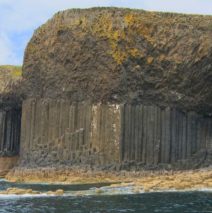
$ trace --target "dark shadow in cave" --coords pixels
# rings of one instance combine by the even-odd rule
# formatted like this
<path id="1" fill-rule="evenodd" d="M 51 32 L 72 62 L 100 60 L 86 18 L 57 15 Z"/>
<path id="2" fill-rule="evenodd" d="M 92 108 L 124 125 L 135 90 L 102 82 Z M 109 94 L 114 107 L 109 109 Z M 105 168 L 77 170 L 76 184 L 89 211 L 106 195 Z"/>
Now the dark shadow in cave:
<path id="1" fill-rule="evenodd" d="M 21 122 L 21 109 L 11 109 L 7 110 L 0 110 L 0 156 L 3 157 L 10 157 L 19 155 L 20 147 L 20 142 Z"/>

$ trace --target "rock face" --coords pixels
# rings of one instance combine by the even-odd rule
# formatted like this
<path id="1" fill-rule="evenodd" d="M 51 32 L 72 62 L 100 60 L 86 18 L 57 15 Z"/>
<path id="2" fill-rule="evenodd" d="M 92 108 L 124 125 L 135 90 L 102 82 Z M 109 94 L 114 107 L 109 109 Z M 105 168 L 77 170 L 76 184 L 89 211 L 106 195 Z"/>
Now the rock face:
<path id="1" fill-rule="evenodd" d="M 9 66 L 0 66 L 0 157 L 8 157 L 17 156 L 19 153 L 20 138 L 21 118 L 21 102 L 22 92 L 20 84 L 22 79 L 21 74 L 21 67 Z M 6 160 L 10 158 L 5 158 L 5 165 L 7 165 Z M 15 162 L 12 157 L 11 162 Z M 10 164 L 10 159 L 8 160 L 8 164 Z M 2 168 L 0 168 L 1 173 Z"/>
<path id="2" fill-rule="evenodd" d="M 7 65 L 5 66 L 0 66 L 0 108 L 4 108 L 11 109 L 11 108 L 20 109 L 21 107 L 21 101 L 23 93 L 21 84 L 22 76 L 22 67 L 16 66 L 11 66 Z"/>
<path id="3" fill-rule="evenodd" d="M 47 167 L 52 165 L 55 167 L 63 165 L 68 166 L 78 165 L 87 167 L 91 166 L 103 169 L 148 169 L 170 168 L 175 169 L 197 168 L 211 165 L 212 161 L 212 119 L 203 116 L 193 112 L 185 113 L 174 108 L 162 108 L 155 106 L 123 104 L 121 105 L 79 103 L 74 104 L 67 100 L 29 99 L 23 103 L 22 116 L 20 165 L 28 167 Z"/>
<path id="4" fill-rule="evenodd" d="M 68 10 L 58 13 L 50 20 L 36 31 L 26 49 L 23 70 L 23 76 L 27 82 L 26 97 L 59 98 L 66 98 L 72 101 L 85 101 L 109 103 L 130 103 L 177 107 L 183 110 L 193 110 L 207 114 L 212 113 L 212 16 L 185 15 L 166 13 L 147 12 L 139 10 L 135 10 L 112 8 L 96 8 L 83 10 Z"/>
<path id="5" fill-rule="evenodd" d="M 100 165 L 104 167 L 105 165 L 119 163 L 120 159 L 120 131 L 121 127 L 120 116 L 120 106 L 114 105 L 101 105 L 103 104 L 92 105 L 88 103 L 76 103 L 72 105 L 70 101 L 58 100 L 51 100 L 43 99 L 41 100 L 29 99 L 23 103 L 22 115 L 21 142 L 21 165 L 26 166 L 37 167 L 35 166 L 65 165 L 69 166 L 78 164 L 83 165 Z"/>
<path id="6" fill-rule="evenodd" d="M 21 119 L 21 110 L 19 109 L 9 109 L 11 110 L 0 109 L 0 156 L 7 157 L 11 156 L 15 156 L 19 154 L 20 142 Z"/>
<path id="7" fill-rule="evenodd" d="M 9 170 L 10 172 L 10 168 L 11 169 L 15 166 L 17 165 L 19 159 L 16 155 L 16 157 L 0 157 L 0 177 L 1 177 L 8 173 Z"/>
<path id="8" fill-rule="evenodd" d="M 212 161 L 212 54 L 212 16 L 193 16 L 176 14 L 145 12 L 146 11 L 112 8 L 95 8 L 83 10 L 69 10 L 57 13 L 54 17 L 37 30 L 26 48 L 23 69 L 24 95 L 26 99 L 23 103 L 22 112 L 21 143 L 21 166 L 35 167 L 39 166 L 44 167 L 50 166 L 93 165 L 106 169 L 173 168 L 197 168 L 210 165 Z"/>

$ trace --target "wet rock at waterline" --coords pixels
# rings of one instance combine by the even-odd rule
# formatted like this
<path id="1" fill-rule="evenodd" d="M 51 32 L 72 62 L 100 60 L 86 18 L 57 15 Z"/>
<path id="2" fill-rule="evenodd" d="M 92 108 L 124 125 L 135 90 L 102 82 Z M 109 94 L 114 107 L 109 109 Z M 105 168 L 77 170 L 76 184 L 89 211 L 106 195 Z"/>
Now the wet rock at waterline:
<path id="1" fill-rule="evenodd" d="M 33 191 L 32 189 L 28 189 L 14 188 L 8 188 L 8 189 L 4 191 L 0 191 L 0 194 L 3 195 L 24 195 L 28 194 L 33 195 L 38 195 L 42 193 L 38 191 Z M 55 191 L 47 191 L 46 194 L 49 195 L 53 195 L 60 196 L 64 194 L 64 190 L 60 189 L 59 189 Z"/>

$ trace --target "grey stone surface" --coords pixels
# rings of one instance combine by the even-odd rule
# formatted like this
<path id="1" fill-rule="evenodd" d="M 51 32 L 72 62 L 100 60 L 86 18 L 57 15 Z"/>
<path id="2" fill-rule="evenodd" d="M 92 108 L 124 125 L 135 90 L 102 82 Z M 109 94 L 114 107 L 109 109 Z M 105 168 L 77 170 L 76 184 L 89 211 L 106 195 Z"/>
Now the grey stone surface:
<path id="1" fill-rule="evenodd" d="M 122 160 L 127 161 L 135 161 L 134 155 L 139 151 L 142 151 L 142 159 L 136 159 L 136 162 L 142 162 L 147 165 L 162 164 L 173 164 L 184 159 L 189 159 L 203 150 L 211 150 L 212 134 L 212 128 L 211 126 L 212 118 L 199 115 L 193 112 L 183 112 L 175 108 L 162 108 L 154 106 L 138 105 L 125 105 L 123 110 L 122 116 L 124 116 L 122 124 L 122 141 L 120 142 L 122 147 Z M 143 133 L 141 137 L 139 137 L 139 141 L 133 136 L 137 129 L 141 129 L 138 131 Z M 141 108 L 143 116 L 137 116 L 139 115 Z M 133 147 L 133 149 L 129 149 L 128 147 Z M 136 143 L 136 146 L 132 145 Z"/>
<path id="2" fill-rule="evenodd" d="M 205 153 L 210 153 L 212 140 L 212 131 L 211 118 L 202 116 L 192 112 L 183 112 L 175 108 L 162 108 L 155 106 L 126 104 L 122 105 L 91 104 L 86 102 L 76 103 L 72 103 L 68 100 L 34 99 L 29 99 L 24 101 L 22 115 L 21 160 L 23 165 L 31 164 L 36 166 L 59 165 L 87 165 L 105 168 L 137 169 L 142 168 L 189 168 L 193 167 L 192 160 L 197 156 L 195 166 L 200 166 L 205 165 L 202 159 L 205 159 Z M 211 158 L 207 158 L 208 163 Z"/>
<path id="3" fill-rule="evenodd" d="M 119 106 L 115 105 L 104 105 L 100 104 L 96 105 L 91 105 L 87 103 L 71 103 L 67 100 L 58 100 L 38 99 L 40 100 L 31 99 L 24 101 L 22 113 L 21 152 L 21 157 L 22 163 L 26 164 L 31 163 L 40 166 L 46 165 L 50 163 L 54 166 L 55 161 L 61 164 L 71 165 L 72 164 L 79 164 L 104 165 L 114 163 L 118 163 L 120 159 L 119 154 L 120 129 L 120 115 Z"/>

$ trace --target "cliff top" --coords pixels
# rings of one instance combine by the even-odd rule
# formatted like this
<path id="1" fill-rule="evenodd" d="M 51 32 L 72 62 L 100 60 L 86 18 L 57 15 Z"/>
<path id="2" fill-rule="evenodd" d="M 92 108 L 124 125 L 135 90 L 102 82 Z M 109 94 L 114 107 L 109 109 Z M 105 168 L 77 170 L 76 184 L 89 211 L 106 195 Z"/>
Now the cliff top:
<path id="1" fill-rule="evenodd" d="M 36 31 L 26 49 L 23 70 L 23 75 L 29 85 L 27 96 L 32 97 L 61 98 L 66 98 L 72 101 L 80 101 L 89 100 L 93 102 L 134 103 L 140 103 L 155 104 L 163 106 L 175 106 L 187 110 L 192 110 L 206 112 L 212 112 L 212 42 L 212 16 L 190 15 L 168 13 L 148 12 L 141 10 L 137 10 L 114 8 L 93 8 L 84 10 L 76 9 L 68 10 L 57 13 L 54 17 Z"/>
<path id="2" fill-rule="evenodd" d="M 22 67 L 20 66 L 19 66 L 4 65 L 0 66 L 0 103 L 1 107 L 4 106 L 9 106 L 11 103 L 12 105 L 17 104 L 18 106 L 18 100 L 20 95 L 20 91 L 19 84 L 21 82 L 22 76 Z"/>
<path id="3" fill-rule="evenodd" d="M 1 66 L 0 67 L 0 93 L 2 93 L 9 92 L 11 88 L 12 85 L 17 83 L 17 81 L 21 80 L 22 72 L 22 68 L 23 67 L 19 66 L 3 65 Z"/>

